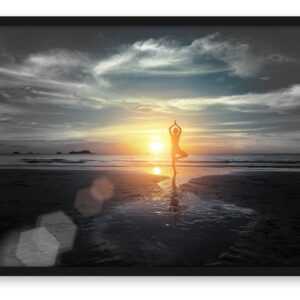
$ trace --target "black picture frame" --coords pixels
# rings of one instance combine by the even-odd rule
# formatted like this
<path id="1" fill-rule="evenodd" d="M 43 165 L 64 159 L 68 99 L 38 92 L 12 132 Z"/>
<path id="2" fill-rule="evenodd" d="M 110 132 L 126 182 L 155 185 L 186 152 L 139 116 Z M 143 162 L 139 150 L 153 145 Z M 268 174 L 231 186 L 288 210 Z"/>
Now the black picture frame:
<path id="1" fill-rule="evenodd" d="M 3 26 L 126 26 L 226 26 L 300 26 L 300 17 L 181 17 L 179 16 L 173 17 L 98 17 L 0 17 L 0 28 Z M 212 267 L 100 267 L 102 268 L 94 267 L 0 267 L 0 276 L 284 276 L 300 276 L 300 267 Z"/>

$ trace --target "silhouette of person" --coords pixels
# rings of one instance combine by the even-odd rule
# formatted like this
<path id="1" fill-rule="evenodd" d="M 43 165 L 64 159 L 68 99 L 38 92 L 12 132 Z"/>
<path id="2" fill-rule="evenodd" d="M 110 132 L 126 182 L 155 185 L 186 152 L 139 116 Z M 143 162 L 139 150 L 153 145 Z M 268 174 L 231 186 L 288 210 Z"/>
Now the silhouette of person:
<path id="1" fill-rule="evenodd" d="M 169 127 L 169 133 L 171 137 L 172 148 L 171 152 L 172 160 L 172 164 L 174 175 L 176 175 L 176 161 L 182 158 L 184 158 L 188 156 L 188 154 L 180 148 L 179 144 L 181 133 L 182 135 L 182 128 L 177 124 L 176 119 L 173 124 Z"/>
<path id="2" fill-rule="evenodd" d="M 174 174 L 172 178 L 172 191 L 170 199 L 170 203 L 169 210 L 173 212 L 177 212 L 179 207 L 178 193 L 177 190 L 176 179 L 176 175 Z"/>

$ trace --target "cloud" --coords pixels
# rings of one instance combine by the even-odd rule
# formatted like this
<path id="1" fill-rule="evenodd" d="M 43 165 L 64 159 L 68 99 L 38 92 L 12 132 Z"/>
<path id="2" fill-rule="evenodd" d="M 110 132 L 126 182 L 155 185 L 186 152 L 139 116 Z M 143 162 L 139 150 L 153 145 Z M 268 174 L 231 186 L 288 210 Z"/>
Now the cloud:
<path id="1" fill-rule="evenodd" d="M 62 49 L 55 49 L 44 52 L 29 53 L 18 65 L 13 59 L 0 66 L 0 107 L 1 139 L 6 138 L 11 140 L 42 139 L 46 140 L 74 138 L 83 139 L 96 130 L 102 129 L 103 141 L 120 138 L 118 127 L 125 132 L 128 129 L 129 134 L 150 135 L 153 125 L 153 118 L 160 129 L 165 132 L 166 124 L 176 116 L 191 123 L 190 128 L 199 128 L 214 138 L 227 135 L 234 136 L 259 133 L 300 130 L 300 124 L 293 124 L 288 119 L 300 106 L 300 85 L 294 85 L 288 88 L 262 93 L 252 92 L 244 95 L 240 90 L 231 96 L 203 97 L 204 93 L 201 89 L 207 87 L 204 79 L 200 88 L 197 78 L 185 78 L 189 76 L 210 74 L 223 72 L 229 75 L 228 84 L 234 82 L 238 85 L 242 82 L 241 78 L 257 77 L 263 83 L 271 80 L 272 76 L 268 74 L 259 74 L 267 64 L 281 64 L 291 62 L 289 58 L 277 53 L 258 53 L 248 44 L 232 40 L 224 40 L 218 33 L 196 39 L 187 44 L 163 38 L 143 40 L 117 48 L 117 52 L 97 59 L 84 53 Z M 222 88 L 227 86 L 227 81 L 221 83 L 216 80 L 225 74 L 212 76 L 212 86 L 222 90 L 222 95 L 227 95 Z M 274 123 L 278 114 L 288 116 L 281 119 L 279 126 Z M 148 127 L 135 129 L 137 124 L 145 123 Z M 158 82 L 158 88 L 154 91 L 153 81 Z M 193 85 L 198 86 L 192 93 L 188 93 Z M 161 76 L 172 77 L 165 81 Z M 182 94 L 176 93 L 182 86 Z M 120 84 L 119 78 L 126 79 Z M 200 135 L 196 130 L 191 134 Z M 126 80 L 133 74 L 132 80 Z M 132 131 L 128 128 L 128 124 L 132 126 Z M 139 92 L 137 84 L 141 84 Z M 191 133 L 187 128 L 187 135 Z"/>
<path id="2" fill-rule="evenodd" d="M 63 79 L 55 78 L 52 72 L 51 76 L 46 72 L 42 75 L 37 73 L 37 74 L 29 72 L 21 66 L 22 67 L 12 67 L 8 68 L 0 67 L 0 87 L 6 88 L 23 87 L 29 86 L 34 87 L 39 87 L 52 88 L 60 90 L 74 90 L 72 91 L 80 90 L 89 86 L 85 82 L 81 82 L 71 81 L 67 78 Z"/>
<path id="3" fill-rule="evenodd" d="M 84 54 L 77 51 L 70 51 L 63 49 L 54 49 L 49 51 L 40 53 L 31 54 L 26 58 L 21 67 L 21 70 L 26 73 L 32 74 L 34 76 L 40 76 L 48 78 L 53 78 L 57 80 L 59 78 L 68 78 L 69 80 L 80 81 L 85 80 L 91 77 L 91 73 L 90 70 L 91 66 L 91 62 L 88 56 Z"/>
<path id="4" fill-rule="evenodd" d="M 25 87 L 52 89 L 58 91 L 64 91 L 74 93 L 82 93 L 90 91 L 94 85 L 100 86 L 109 84 L 102 79 L 95 78 L 92 71 L 92 63 L 87 54 L 76 51 L 71 51 L 63 49 L 55 49 L 44 52 L 29 54 L 24 60 L 17 64 L 1 65 L 0 70 L 0 87 L 6 88 Z"/>
<path id="5" fill-rule="evenodd" d="M 17 114 L 21 114 L 23 112 L 22 109 L 18 108 L 19 107 L 14 106 L 4 103 L 0 103 L 0 117 L 7 119 L 6 116 L 13 116 Z M 1 98 L 0 96 L 0 100 L 1 102 Z"/>
<path id="6" fill-rule="evenodd" d="M 47 52 L 41 53 L 32 54 L 28 56 L 25 62 L 25 64 L 36 66 L 42 68 L 47 68 L 55 66 L 68 66 L 66 67 L 75 66 L 80 66 L 85 65 L 88 61 L 87 57 L 80 53 L 81 52 L 72 51 L 68 51 L 63 49 L 60 49 L 56 50 L 51 50 Z"/>
<path id="7" fill-rule="evenodd" d="M 138 74 L 142 76 L 182 76 L 204 74 L 215 72 L 228 72 L 233 75 L 241 77 L 254 76 L 267 61 L 279 63 L 288 62 L 287 58 L 279 54 L 255 55 L 249 45 L 234 41 L 222 40 L 220 35 L 213 34 L 195 40 L 190 43 L 184 45 L 176 41 L 165 39 L 150 39 L 136 42 L 130 45 L 120 47 L 119 52 L 97 62 L 87 54 L 77 51 L 72 51 L 64 49 L 54 49 L 43 52 L 31 53 L 18 64 L 11 60 L 11 63 L 0 67 L 0 86 L 2 90 L 2 97 L 5 102 L 22 102 L 60 105 L 102 109 L 111 100 L 117 104 L 124 93 L 119 87 L 112 84 L 111 77 L 115 75 L 126 78 L 131 75 Z M 192 99 L 187 99 L 180 107 L 188 107 Z M 180 99 L 174 99 L 174 105 L 179 105 Z M 137 110 L 141 112 L 148 110 L 143 107 Z M 98 98 L 106 103 L 99 103 Z M 162 106 L 155 110 L 163 110 Z"/>
<path id="8" fill-rule="evenodd" d="M 108 76 L 126 74 L 157 75 L 166 76 L 187 76 L 220 72 L 227 72 L 234 76 L 243 77 L 241 78 L 255 76 L 266 63 L 285 63 L 290 61 L 289 58 L 277 53 L 265 54 L 256 54 L 249 44 L 243 43 L 236 41 L 222 40 L 218 33 L 196 39 L 186 46 L 175 41 L 164 39 L 150 39 L 143 41 L 138 41 L 130 45 L 121 47 L 119 52 L 99 61 L 94 68 L 95 73 L 99 76 Z"/>
<path id="9" fill-rule="evenodd" d="M 24 109 L 27 106 L 31 106 L 32 110 L 40 109 L 43 104 L 45 107 L 53 105 L 57 106 L 61 109 L 64 107 L 101 109 L 103 105 L 92 99 L 92 96 L 100 96 L 95 86 L 100 87 L 106 84 L 104 80 L 93 77 L 91 70 L 91 63 L 87 55 L 79 52 L 59 49 L 45 52 L 30 54 L 23 61 L 18 64 L 5 65 L 0 67 L 0 88 L 1 86 L 0 100 L 6 103 L 6 109 L 18 105 Z M 39 104 L 36 108 L 33 104 Z"/>
<path id="10" fill-rule="evenodd" d="M 300 108 L 300 85 L 293 85 L 291 87 L 267 93 L 251 93 L 240 95 L 235 95 L 211 98 L 205 98 L 197 97 L 199 98 L 176 99 L 171 99 L 167 101 L 167 106 L 179 109 L 185 111 L 201 111 L 210 106 L 221 105 L 225 106 L 232 110 L 237 111 L 263 113 L 267 110 L 280 113 L 286 113 L 291 111 L 296 108 Z"/>

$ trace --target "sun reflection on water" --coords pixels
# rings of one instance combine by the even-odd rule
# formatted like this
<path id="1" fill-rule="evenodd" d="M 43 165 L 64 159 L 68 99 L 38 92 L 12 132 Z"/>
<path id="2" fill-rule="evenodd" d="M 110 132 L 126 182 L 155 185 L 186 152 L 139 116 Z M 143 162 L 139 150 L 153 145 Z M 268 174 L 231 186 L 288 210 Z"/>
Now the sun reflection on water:
<path id="1" fill-rule="evenodd" d="M 152 169 L 152 173 L 155 175 L 161 175 L 161 168 L 159 167 L 153 167 Z"/>

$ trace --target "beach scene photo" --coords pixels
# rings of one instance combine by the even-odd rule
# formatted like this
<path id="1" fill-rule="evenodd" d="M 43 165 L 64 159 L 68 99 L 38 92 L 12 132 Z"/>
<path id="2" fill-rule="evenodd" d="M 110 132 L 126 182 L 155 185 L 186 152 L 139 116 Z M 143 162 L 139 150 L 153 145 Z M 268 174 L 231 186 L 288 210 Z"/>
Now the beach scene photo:
<path id="1" fill-rule="evenodd" d="M 195 268 L 300 267 L 300 44 L 297 38 L 300 32 L 299 27 L 207 26 L 104 26 L 0 26 L 0 268 L 114 268 Z"/>

